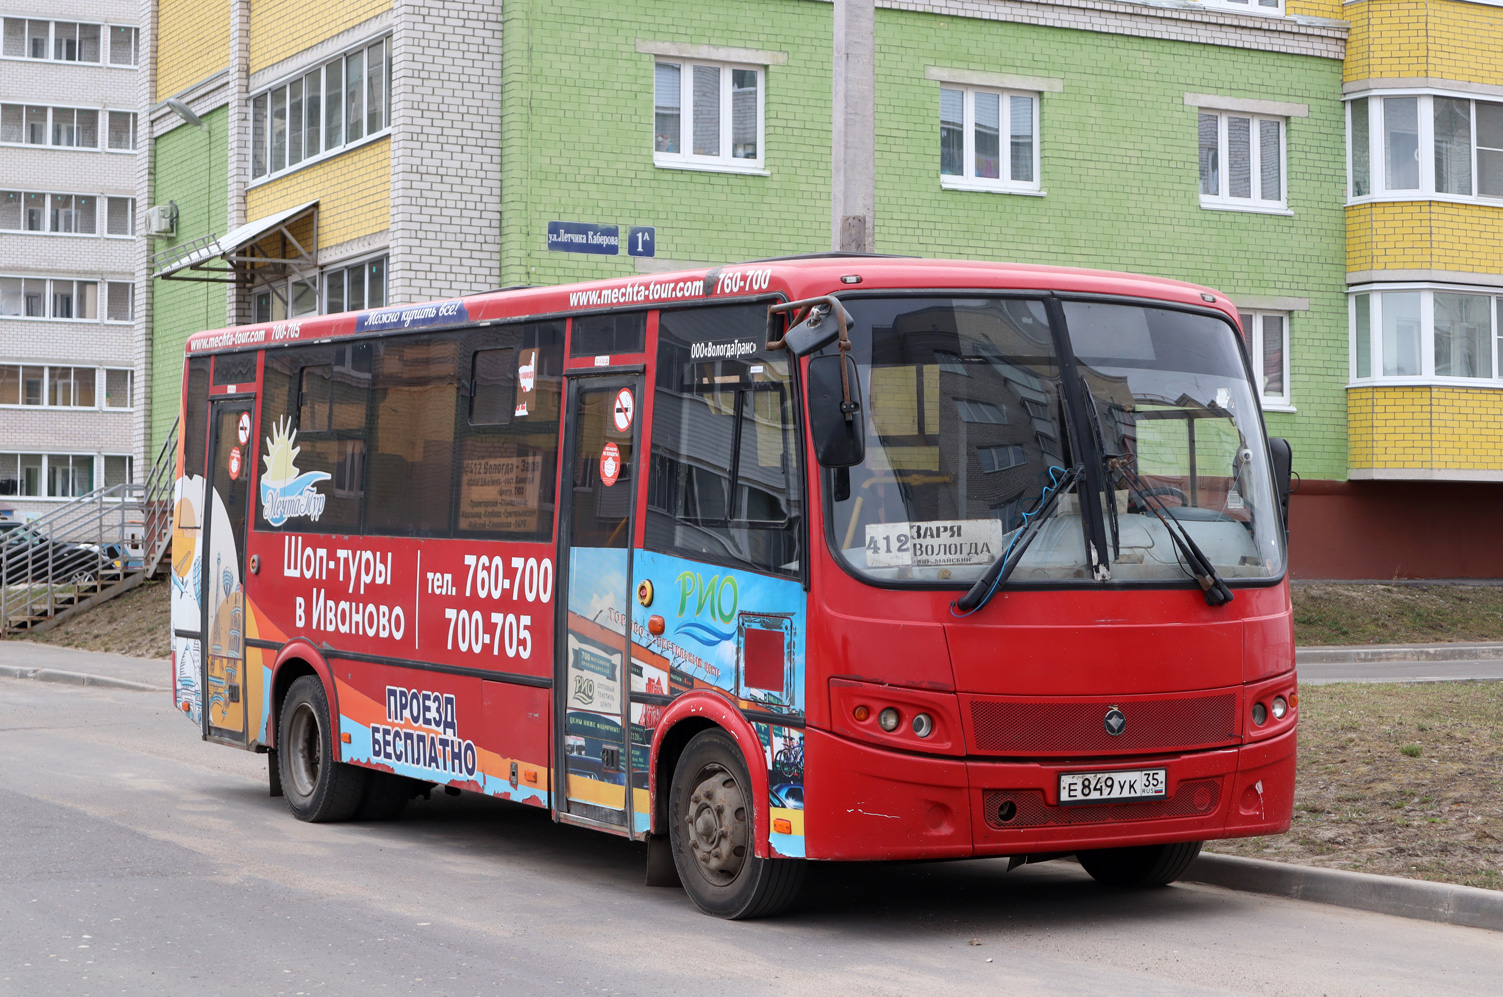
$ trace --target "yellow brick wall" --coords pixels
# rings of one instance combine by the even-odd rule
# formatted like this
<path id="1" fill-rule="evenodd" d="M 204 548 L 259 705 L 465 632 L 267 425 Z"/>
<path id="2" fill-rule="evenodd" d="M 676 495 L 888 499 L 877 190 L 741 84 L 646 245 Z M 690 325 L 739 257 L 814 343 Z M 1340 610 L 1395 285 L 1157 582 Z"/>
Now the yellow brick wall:
<path id="1" fill-rule="evenodd" d="M 158 0 L 156 101 L 170 96 L 229 66 L 230 0 Z"/>
<path id="2" fill-rule="evenodd" d="M 1503 8 L 1451 0 L 1369 0 L 1346 6 L 1342 15 L 1351 25 L 1343 77 L 1349 82 L 1383 78 L 1432 77 L 1503 85 Z"/>
<path id="3" fill-rule="evenodd" d="M 252 221 L 315 199 L 319 200 L 319 246 L 330 246 L 358 237 L 386 231 L 390 224 L 390 138 L 384 137 L 366 145 L 253 188 L 247 192 L 246 219 Z"/>
<path id="4" fill-rule="evenodd" d="M 1286 14 L 1318 17 L 1334 19 L 1346 19 L 1341 0 L 1286 0 Z"/>
<path id="5" fill-rule="evenodd" d="M 251 5 L 250 26 L 249 71 L 255 72 L 300 52 L 319 42 L 391 8 L 391 0 L 255 0 Z"/>
<path id="6" fill-rule="evenodd" d="M 1461 470 L 1503 470 L 1503 389 L 1435 386 L 1355 388 L 1348 391 L 1348 416 L 1349 466 L 1353 469 Z"/>
<path id="7" fill-rule="evenodd" d="M 1464 204 L 1435 201 L 1400 201 L 1360 204 L 1346 208 L 1348 269 L 1352 271 L 1391 269 L 1433 269 L 1492 274 L 1503 273 L 1503 206 Z"/>

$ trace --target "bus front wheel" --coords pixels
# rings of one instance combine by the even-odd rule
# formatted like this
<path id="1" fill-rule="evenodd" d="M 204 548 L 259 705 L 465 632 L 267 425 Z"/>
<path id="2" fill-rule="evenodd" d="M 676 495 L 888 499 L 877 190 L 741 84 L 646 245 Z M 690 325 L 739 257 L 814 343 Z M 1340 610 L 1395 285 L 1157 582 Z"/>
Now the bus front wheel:
<path id="1" fill-rule="evenodd" d="M 348 820 L 360 806 L 368 775 L 365 769 L 337 761 L 328 702 L 322 683 L 317 676 L 308 675 L 297 679 L 291 686 L 281 708 L 278 729 L 278 758 L 283 794 L 293 814 L 301 820 L 312 822 L 328 822 Z"/>
<path id="2" fill-rule="evenodd" d="M 1082 851 L 1077 854 L 1077 859 L 1089 875 L 1104 885 L 1128 888 L 1139 888 L 1165 886 L 1181 877 L 1201 851 L 1202 842 L 1182 842 L 1178 843 Z"/>
<path id="3" fill-rule="evenodd" d="M 722 730 L 716 729 L 699 732 L 687 745 L 674 770 L 669 803 L 670 838 L 675 865 L 684 888 L 697 907 L 708 914 L 729 919 L 745 919 L 779 914 L 796 900 L 803 881 L 804 866 L 801 860 L 758 858 L 754 853 L 754 807 L 749 776 L 735 741 Z"/>

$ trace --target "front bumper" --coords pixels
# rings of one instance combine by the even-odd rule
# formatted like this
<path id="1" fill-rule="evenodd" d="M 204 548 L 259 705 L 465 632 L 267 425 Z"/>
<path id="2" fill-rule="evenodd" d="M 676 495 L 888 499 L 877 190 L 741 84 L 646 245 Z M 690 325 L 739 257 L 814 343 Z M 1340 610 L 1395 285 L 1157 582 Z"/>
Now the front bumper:
<path id="1" fill-rule="evenodd" d="M 1295 730 L 1246 745 L 1207 751 L 1068 762 L 991 761 L 983 759 L 923 756 L 869 746 L 819 730 L 806 730 L 806 853 L 809 858 L 849 860 L 915 859 L 1028 854 L 1281 833 L 1290 827 L 1295 773 Z M 1060 807 L 1056 796 L 1061 771 L 1104 771 L 1162 766 L 1168 770 L 1167 798 L 1159 801 Z"/>

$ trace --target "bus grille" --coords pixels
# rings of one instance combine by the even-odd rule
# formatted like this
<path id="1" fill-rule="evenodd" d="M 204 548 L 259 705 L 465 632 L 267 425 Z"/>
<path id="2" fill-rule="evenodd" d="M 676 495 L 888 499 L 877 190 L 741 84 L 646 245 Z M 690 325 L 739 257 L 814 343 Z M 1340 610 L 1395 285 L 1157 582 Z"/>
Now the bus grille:
<path id="1" fill-rule="evenodd" d="M 1053 702 L 973 699 L 969 706 L 975 751 L 1020 755 L 1100 755 L 1214 746 L 1238 739 L 1236 692 L 1189 697 L 1134 700 L 1127 699 Z M 1104 723 L 1108 709 L 1119 707 L 1128 721 L 1124 730 L 1117 736 L 1108 735 Z"/>
<path id="2" fill-rule="evenodd" d="M 1185 781 L 1170 799 L 1110 804 L 1093 804 L 1069 806 L 1048 805 L 1038 790 L 989 790 L 984 793 L 983 804 L 985 820 L 990 827 L 1000 830 L 1053 826 L 1198 816 L 1213 813 L 1219 800 L 1220 782 L 1217 778 Z"/>

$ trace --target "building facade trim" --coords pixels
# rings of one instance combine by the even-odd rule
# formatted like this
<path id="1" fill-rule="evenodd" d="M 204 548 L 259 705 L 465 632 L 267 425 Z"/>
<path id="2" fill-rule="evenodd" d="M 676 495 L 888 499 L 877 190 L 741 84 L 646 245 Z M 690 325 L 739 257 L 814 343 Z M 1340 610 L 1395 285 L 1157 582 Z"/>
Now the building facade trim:
<path id="1" fill-rule="evenodd" d="M 1227 295 L 1239 309 L 1250 310 L 1294 312 L 1310 311 L 1310 298 L 1252 294 L 1231 294 Z"/>
<path id="2" fill-rule="evenodd" d="M 1373 270 L 1348 271 L 1347 282 L 1349 290 L 1357 290 L 1359 285 L 1382 285 L 1379 289 L 1394 290 L 1399 288 L 1389 285 L 1406 284 L 1432 284 L 1439 283 L 1463 285 L 1477 287 L 1503 287 L 1503 274 L 1483 273 L 1430 269 L 1385 269 Z"/>
<path id="3" fill-rule="evenodd" d="M 635 46 L 638 53 L 684 59 L 766 66 L 781 66 L 787 64 L 787 52 L 750 49 L 724 46 L 684 43 L 638 39 Z"/>
<path id="4" fill-rule="evenodd" d="M 1463 96 L 1480 96 L 1503 97 L 1503 85 L 1491 84 L 1436 77 L 1403 77 L 1399 78 L 1374 78 L 1343 82 L 1342 93 L 1345 98 L 1352 99 L 1377 91 L 1392 91 L 1397 90 L 1421 93 L 1451 92 Z"/>
<path id="5" fill-rule="evenodd" d="M 1202 93 L 1186 92 L 1184 96 L 1184 105 L 1192 107 L 1292 118 L 1296 117 L 1303 118 L 1310 116 L 1309 105 L 1300 103 L 1233 97 Z"/>
<path id="6" fill-rule="evenodd" d="M 934 66 L 929 66 L 925 68 L 924 79 L 945 83 L 1002 89 L 1057 93 L 1065 91 L 1063 79 L 987 72 Z"/>

